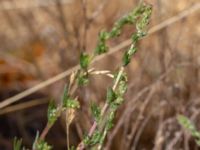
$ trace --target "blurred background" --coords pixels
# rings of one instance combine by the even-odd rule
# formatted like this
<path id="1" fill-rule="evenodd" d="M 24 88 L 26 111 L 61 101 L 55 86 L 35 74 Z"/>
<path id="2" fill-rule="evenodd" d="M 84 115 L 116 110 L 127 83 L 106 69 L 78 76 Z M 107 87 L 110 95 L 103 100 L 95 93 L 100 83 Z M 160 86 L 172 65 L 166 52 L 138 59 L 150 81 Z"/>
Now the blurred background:
<path id="1" fill-rule="evenodd" d="M 149 29 L 149 35 L 142 40 L 138 45 L 139 50 L 126 70 L 128 75 L 129 83 L 129 87 L 125 97 L 126 101 L 119 109 L 115 121 L 115 125 L 111 132 L 109 133 L 105 143 L 105 150 L 147 150 L 151 149 L 158 150 L 178 150 L 182 149 L 187 150 L 199 149 L 190 135 L 181 128 L 176 119 L 177 114 L 183 114 L 190 118 L 199 130 L 200 128 L 200 11 L 200 4 L 198 0 L 145 0 L 153 6 L 153 12 Z M 32 0 L 0 0 L 0 103 L 7 99 L 47 80 L 71 68 L 79 63 L 79 56 L 82 51 L 92 52 L 97 42 L 97 37 L 100 30 L 105 29 L 109 31 L 116 20 L 134 8 L 140 2 L 138 0 Z M 53 98 L 58 104 L 62 95 L 64 85 L 69 81 L 67 76 L 62 79 L 34 92 L 12 104 L 1 108 L 0 111 L 0 150 L 12 150 L 13 137 L 18 137 L 23 139 L 23 144 L 30 149 L 33 142 L 37 131 L 41 132 L 45 126 L 47 119 L 46 113 L 49 100 Z M 105 77 L 98 76 L 91 79 L 89 86 L 78 88 L 76 92 L 81 103 L 81 108 L 76 114 L 76 116 L 70 128 L 70 141 L 71 145 L 77 145 L 90 128 L 93 121 L 89 107 L 91 101 L 96 101 L 100 106 L 104 104 L 105 95 L 107 87 L 112 84 L 111 80 Z M 128 26 L 124 28 L 124 33 L 119 38 L 109 41 L 110 50 L 119 49 L 111 54 L 105 56 L 92 65 L 98 70 L 107 69 L 114 71 L 120 63 L 123 52 L 127 48 L 128 44 L 124 44 L 130 37 L 131 33 L 135 31 L 134 27 Z M 58 150 L 66 149 L 66 136 L 64 119 L 61 117 L 49 132 L 46 140 L 49 144 L 53 145 L 53 149 Z"/>

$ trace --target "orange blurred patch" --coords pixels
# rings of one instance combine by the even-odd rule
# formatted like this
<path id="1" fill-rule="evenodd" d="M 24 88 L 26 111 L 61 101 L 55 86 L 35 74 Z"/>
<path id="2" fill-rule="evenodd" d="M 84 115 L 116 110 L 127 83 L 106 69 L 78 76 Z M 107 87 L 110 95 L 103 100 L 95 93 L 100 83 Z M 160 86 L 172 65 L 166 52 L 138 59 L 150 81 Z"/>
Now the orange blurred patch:
<path id="1" fill-rule="evenodd" d="M 32 47 L 33 51 L 33 56 L 37 58 L 38 57 L 42 56 L 45 50 L 45 47 L 43 43 L 39 41 L 35 41 L 37 42 L 33 42 L 32 45 L 29 46 Z"/>
<path id="2" fill-rule="evenodd" d="M 0 59 L 0 60 L 0 65 L 7 63 L 4 61 L 6 60 Z"/>
<path id="3" fill-rule="evenodd" d="M 14 87 L 16 85 L 27 85 L 28 82 L 33 80 L 35 78 L 32 75 L 28 74 L 20 69 L 16 67 L 6 63 L 5 61 L 1 60 L 0 61 L 1 66 L 0 69 L 0 83 L 2 86 L 2 88 L 7 89 L 5 88 Z M 4 63 L 1 63 L 2 62 Z"/>

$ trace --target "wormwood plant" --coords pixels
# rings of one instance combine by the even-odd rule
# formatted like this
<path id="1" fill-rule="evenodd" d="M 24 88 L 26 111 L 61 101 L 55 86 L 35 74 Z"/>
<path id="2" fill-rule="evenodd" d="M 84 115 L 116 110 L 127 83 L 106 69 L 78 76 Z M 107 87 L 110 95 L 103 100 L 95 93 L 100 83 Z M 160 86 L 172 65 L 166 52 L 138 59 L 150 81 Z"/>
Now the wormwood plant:
<path id="1" fill-rule="evenodd" d="M 97 46 L 92 54 L 85 53 L 81 53 L 80 58 L 80 68 L 78 71 L 71 73 L 69 84 L 65 86 L 61 102 L 57 106 L 53 100 L 49 103 L 47 115 L 48 119 L 46 126 L 40 135 L 38 133 L 35 139 L 32 149 L 35 150 L 51 150 L 52 146 L 48 145 L 45 140 L 46 135 L 55 122 L 61 114 L 61 113 L 65 113 L 66 117 L 66 123 L 67 143 L 68 149 L 74 150 L 75 149 L 79 150 L 88 149 L 101 150 L 107 134 L 114 124 L 113 123 L 117 109 L 123 103 L 124 99 L 124 95 L 127 89 L 127 77 L 125 72 L 125 68 L 130 62 L 132 57 L 137 51 L 136 45 L 139 40 L 146 35 L 146 26 L 148 25 L 152 10 L 151 6 L 145 3 L 141 3 L 132 11 L 117 21 L 115 23 L 110 32 L 103 30 L 99 33 Z M 96 74 L 100 74 L 105 75 L 112 78 L 113 82 L 112 86 L 107 88 L 107 93 L 105 103 L 103 107 L 101 107 L 94 103 L 92 103 L 91 107 L 91 111 L 94 118 L 94 122 L 88 133 L 79 145 L 75 148 L 74 146 L 70 147 L 69 144 L 69 128 L 70 124 L 75 116 L 75 111 L 81 107 L 78 100 L 78 97 L 74 96 L 74 92 L 78 86 L 86 86 L 89 82 L 89 76 Z M 122 62 L 114 73 L 106 70 L 100 71 L 90 68 L 90 65 L 96 56 L 103 54 L 109 51 L 109 47 L 106 45 L 106 41 L 121 36 L 122 28 L 127 24 L 131 25 L 135 25 L 136 31 L 132 34 L 131 38 L 132 42 L 129 47 L 124 53 L 122 58 Z"/>

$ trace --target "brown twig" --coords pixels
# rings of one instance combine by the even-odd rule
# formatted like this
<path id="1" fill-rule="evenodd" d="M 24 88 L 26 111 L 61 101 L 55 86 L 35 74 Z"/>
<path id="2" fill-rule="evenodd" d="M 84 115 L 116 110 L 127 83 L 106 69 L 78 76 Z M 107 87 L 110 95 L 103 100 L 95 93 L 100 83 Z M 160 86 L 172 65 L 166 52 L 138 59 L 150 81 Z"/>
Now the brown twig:
<path id="1" fill-rule="evenodd" d="M 51 124 L 47 123 L 41 134 L 39 139 L 44 140 L 47 134 L 51 128 L 53 124 Z"/>
<path id="2" fill-rule="evenodd" d="M 145 110 L 149 103 L 152 98 L 152 97 L 154 94 L 156 90 L 154 89 L 157 87 L 153 87 L 149 92 L 147 97 L 140 108 L 140 111 L 138 116 L 133 127 L 132 128 L 131 132 L 130 133 L 128 136 L 126 147 L 128 149 L 131 144 L 132 144 L 133 138 L 137 130 L 144 118 L 143 115 Z"/>
<path id="3" fill-rule="evenodd" d="M 107 1 L 108 0 L 102 0 L 104 1 L 100 3 L 102 4 L 98 5 L 98 7 L 95 12 L 91 15 L 92 16 L 88 18 L 89 26 L 92 22 L 93 23 L 94 20 L 100 15 L 104 8 Z"/>
<path id="4" fill-rule="evenodd" d="M 9 1 L 3 1 L 2 3 L 1 1 L 0 10 L 0 11 L 7 10 L 25 9 L 35 9 L 41 7 L 49 7 L 57 5 L 55 3 L 55 2 L 46 1 L 42 3 L 40 0 L 40 2 L 38 1 L 39 2 L 33 1 L 28 1 L 28 3 L 23 3 L 23 5 L 18 1 L 17 5 L 11 5 L 13 4 Z M 65 1 L 61 0 L 63 1 L 61 2 L 63 6 L 64 5 L 69 4 L 73 2 L 73 0 L 63 0 Z"/>
<path id="5" fill-rule="evenodd" d="M 32 107 L 45 104 L 49 102 L 49 100 L 47 99 L 36 99 L 38 100 L 33 100 L 19 104 L 18 104 L 11 106 L 7 107 L 4 109 L 0 110 L 0 115 L 5 115 L 3 114 L 11 113 L 17 111 L 18 111 Z"/>
<path id="6" fill-rule="evenodd" d="M 161 103 L 158 108 L 157 108 L 153 110 L 149 113 L 148 113 L 146 118 L 145 116 L 145 118 L 135 136 L 134 142 L 133 143 L 133 147 L 130 149 L 135 150 L 136 150 L 137 146 L 138 143 L 141 135 L 144 130 L 144 129 L 147 125 L 148 122 L 154 113 L 159 111 L 160 107 L 162 110 L 163 108 L 164 107 L 166 103 L 164 102 L 162 103 L 161 101 Z"/>

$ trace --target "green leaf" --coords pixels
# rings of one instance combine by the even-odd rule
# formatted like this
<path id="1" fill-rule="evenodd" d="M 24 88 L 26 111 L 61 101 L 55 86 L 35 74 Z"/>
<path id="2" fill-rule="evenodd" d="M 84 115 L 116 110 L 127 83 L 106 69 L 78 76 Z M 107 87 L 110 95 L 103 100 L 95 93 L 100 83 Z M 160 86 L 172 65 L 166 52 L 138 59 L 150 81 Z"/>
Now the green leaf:
<path id="1" fill-rule="evenodd" d="M 17 139 L 15 136 L 13 144 L 13 149 L 16 150 L 21 150 L 22 146 L 22 139 Z"/>
<path id="2" fill-rule="evenodd" d="M 65 86 L 63 94 L 63 99 L 62 97 L 63 101 L 63 107 L 66 108 L 71 108 L 76 109 L 74 108 L 79 108 L 80 106 L 79 102 L 75 99 L 71 98 L 68 93 L 68 88 L 69 87 Z"/>
<path id="3" fill-rule="evenodd" d="M 109 130 L 114 126 L 113 122 L 115 115 L 115 110 L 113 111 L 111 111 L 109 115 L 109 118 L 108 118 L 106 126 L 107 130 Z"/>
<path id="4" fill-rule="evenodd" d="M 93 104 L 92 102 L 91 107 L 92 114 L 97 122 L 99 121 L 101 112 L 100 106 L 99 108 L 94 102 Z"/>
<path id="5" fill-rule="evenodd" d="M 104 53 L 108 51 L 108 47 L 106 46 L 105 42 L 99 41 L 99 44 L 98 42 L 97 46 L 95 50 L 95 53 L 99 55 Z"/>
<path id="6" fill-rule="evenodd" d="M 101 136 L 102 136 L 101 131 L 100 133 L 97 129 L 93 134 L 90 140 L 90 145 L 94 145 L 100 142 Z"/>
<path id="7" fill-rule="evenodd" d="M 123 96 L 127 90 L 127 85 L 126 81 L 120 81 L 118 86 L 117 93 L 121 96 Z"/>
<path id="8" fill-rule="evenodd" d="M 200 146 L 200 134 L 199 130 L 198 132 L 196 128 L 188 118 L 182 115 L 178 115 L 178 119 L 177 117 L 179 123 L 186 129 L 190 132 L 190 134 L 197 140 L 195 140 L 198 145 Z"/>
<path id="9" fill-rule="evenodd" d="M 85 73 L 81 72 L 78 77 L 78 85 L 80 86 L 84 86 L 88 84 L 89 83 L 88 74 L 83 74 Z"/>
<path id="10" fill-rule="evenodd" d="M 99 40 L 103 42 L 105 42 L 109 37 L 109 33 L 105 32 L 106 31 L 101 31 L 99 34 Z"/>
<path id="11" fill-rule="evenodd" d="M 108 103 L 110 104 L 111 103 L 116 99 L 116 95 L 112 88 L 108 88 L 107 91 L 107 98 L 106 98 Z"/>
<path id="12" fill-rule="evenodd" d="M 80 104 L 78 100 L 70 98 L 69 96 L 68 98 L 65 102 L 64 104 L 63 102 L 63 107 L 68 108 L 74 108 L 72 109 L 80 108 Z"/>
<path id="13" fill-rule="evenodd" d="M 131 61 L 131 57 L 136 53 L 137 49 L 136 47 L 132 46 L 131 46 L 129 50 L 125 52 L 122 60 L 123 62 L 123 66 L 127 66 L 130 62 Z"/>
<path id="14" fill-rule="evenodd" d="M 112 38 L 115 37 L 119 36 L 121 33 L 121 31 L 119 27 L 115 26 L 114 26 L 111 31 L 110 34 L 110 35 Z"/>
<path id="15" fill-rule="evenodd" d="M 106 45 L 106 39 L 107 41 L 110 37 L 110 34 L 107 32 L 103 31 L 102 30 L 99 34 L 97 47 L 96 47 L 95 51 L 96 52 L 94 53 L 99 55 L 104 53 L 108 51 L 108 47 Z"/>
<path id="16" fill-rule="evenodd" d="M 68 89 L 67 86 L 65 86 L 63 96 L 63 107 L 66 108 L 75 108 L 73 109 L 77 108 L 81 107 L 80 106 L 79 102 L 75 99 L 71 98 L 68 93 Z"/>
<path id="17" fill-rule="evenodd" d="M 58 115 L 57 108 L 54 101 L 52 100 L 51 100 L 48 107 L 48 111 L 47 115 L 48 117 L 48 123 L 53 124 L 54 124 L 54 123 L 57 119 Z"/>
<path id="18" fill-rule="evenodd" d="M 134 33 L 134 35 L 133 33 L 131 38 L 133 43 L 135 43 L 139 40 L 139 36 L 138 33 Z"/>
<path id="19" fill-rule="evenodd" d="M 91 60 L 89 55 L 85 53 L 81 53 L 80 58 L 80 65 L 82 69 L 87 69 L 90 62 L 90 60 Z"/>
<path id="20" fill-rule="evenodd" d="M 67 103 L 67 101 L 69 97 L 69 92 L 68 94 L 69 90 L 68 92 L 68 87 L 69 86 L 65 85 L 63 93 L 62 100 L 63 104 Z"/>
<path id="21" fill-rule="evenodd" d="M 71 146 L 70 149 L 71 150 L 76 150 L 75 146 Z"/>
<path id="22" fill-rule="evenodd" d="M 128 52 L 130 56 L 134 55 L 137 51 L 137 48 L 135 47 L 131 47 L 128 51 Z"/>
<path id="23" fill-rule="evenodd" d="M 85 145 L 89 145 L 90 143 L 90 137 L 89 136 L 85 136 L 83 140 L 83 142 Z"/>
<path id="24" fill-rule="evenodd" d="M 130 62 L 131 61 L 131 57 L 128 52 L 129 51 L 126 51 L 123 56 L 123 66 L 127 66 Z"/>
<path id="25" fill-rule="evenodd" d="M 36 146 L 36 150 L 52 150 L 52 146 L 48 145 L 48 143 L 43 140 L 39 140 L 38 142 L 37 140 Z"/>
<path id="26" fill-rule="evenodd" d="M 39 132 L 37 132 L 34 142 L 32 148 L 34 150 L 52 150 L 52 146 L 48 145 L 48 143 L 43 140 L 39 139 Z"/>
<path id="27" fill-rule="evenodd" d="M 136 27 L 138 31 L 141 31 L 145 29 L 149 22 L 150 16 L 151 16 L 152 10 L 151 6 L 148 6 L 144 7 L 144 10 L 141 17 L 140 16 L 140 20 L 139 18 L 136 24 Z"/>
<path id="28" fill-rule="evenodd" d="M 182 115 L 179 115 L 178 118 L 179 123 L 185 128 L 191 130 L 195 130 L 195 128 L 193 124 L 192 124 L 188 118 Z"/>
<path id="29" fill-rule="evenodd" d="M 136 16 L 135 16 L 130 13 L 131 14 L 127 15 L 126 19 L 129 24 L 133 24 L 136 20 Z"/>
<path id="30" fill-rule="evenodd" d="M 91 137 L 87 136 L 85 136 L 83 141 L 85 145 L 90 146 L 92 146 L 100 142 L 100 140 L 102 136 L 101 132 L 97 130 L 95 130 Z"/>
<path id="31" fill-rule="evenodd" d="M 120 96 L 116 99 L 115 104 L 116 105 L 118 106 L 121 105 L 124 100 L 124 98 Z"/>

